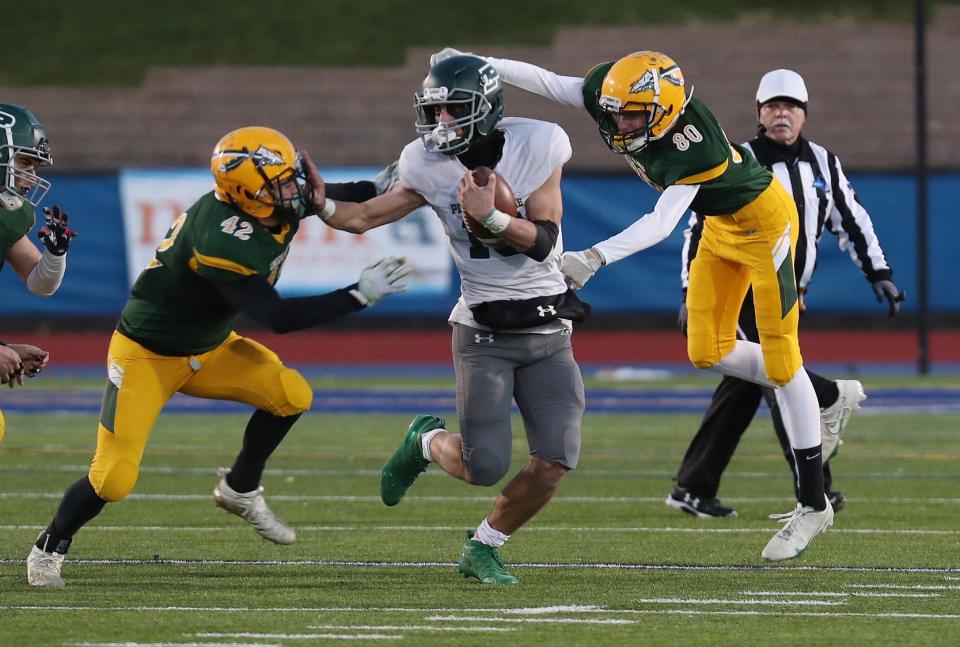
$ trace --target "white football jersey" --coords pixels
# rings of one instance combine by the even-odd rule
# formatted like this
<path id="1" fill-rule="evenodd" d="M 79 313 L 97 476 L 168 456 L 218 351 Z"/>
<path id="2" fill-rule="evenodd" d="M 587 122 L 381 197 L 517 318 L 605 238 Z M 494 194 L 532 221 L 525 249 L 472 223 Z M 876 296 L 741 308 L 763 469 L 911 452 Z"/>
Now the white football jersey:
<path id="1" fill-rule="evenodd" d="M 456 157 L 424 149 L 421 139 L 417 139 L 404 148 L 399 161 L 399 185 L 419 193 L 439 216 L 449 240 L 449 246 L 461 278 L 461 295 L 448 320 L 486 330 L 473 319 L 469 306 L 489 301 L 516 300 L 563 293 L 567 288 L 559 266 L 563 247 L 561 234 L 547 259 L 539 262 L 505 245 L 498 251 L 485 246 L 468 235 L 457 198 L 459 181 L 468 170 Z M 498 127 L 505 135 L 502 156 L 494 170 L 507 181 L 517 198 L 519 215 L 524 218 L 526 198 L 541 187 L 547 179 L 571 157 L 572 151 L 568 136 L 557 124 L 537 120 L 511 117 L 502 119 Z M 564 320 L 523 332 L 552 332 L 570 324 Z"/>

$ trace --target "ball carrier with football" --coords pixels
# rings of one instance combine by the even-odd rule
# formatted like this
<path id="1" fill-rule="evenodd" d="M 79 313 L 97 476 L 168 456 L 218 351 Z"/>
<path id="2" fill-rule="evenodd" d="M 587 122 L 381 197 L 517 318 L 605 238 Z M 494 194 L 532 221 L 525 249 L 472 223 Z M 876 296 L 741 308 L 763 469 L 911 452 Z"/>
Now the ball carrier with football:
<path id="1" fill-rule="evenodd" d="M 480 486 L 494 486 L 506 476 L 511 462 L 513 400 L 520 410 L 529 446 L 529 461 L 503 488 L 490 513 L 466 534 L 457 568 L 464 576 L 491 584 L 514 584 L 518 580 L 505 569 L 498 549 L 551 499 L 566 473 L 577 466 L 584 399 L 583 382 L 571 348 L 572 321 L 583 320 L 590 310 L 567 287 L 559 265 L 562 252 L 560 176 L 571 150 L 567 134 L 555 124 L 524 118 L 502 118 L 502 83 L 494 68 L 475 56 L 455 56 L 432 66 L 415 98 L 417 139 L 406 146 L 399 159 L 397 187 L 363 203 L 327 201 L 323 216 L 333 228 L 358 233 L 398 220 L 421 206 L 429 205 L 441 220 L 461 279 L 461 295 L 449 316 L 456 373 L 459 434 L 449 430 L 442 417 L 418 415 L 381 471 L 381 498 L 387 506 L 398 505 L 419 475 L 433 463 L 455 478 Z M 310 163 L 310 181 L 323 196 L 324 183 Z"/>

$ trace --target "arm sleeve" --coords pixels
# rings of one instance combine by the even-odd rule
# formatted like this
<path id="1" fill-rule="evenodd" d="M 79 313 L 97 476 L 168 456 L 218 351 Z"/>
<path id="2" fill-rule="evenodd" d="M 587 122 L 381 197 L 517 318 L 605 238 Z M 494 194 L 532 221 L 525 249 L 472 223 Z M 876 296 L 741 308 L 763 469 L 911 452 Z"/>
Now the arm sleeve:
<path id="1" fill-rule="evenodd" d="M 582 93 L 583 85 L 583 77 L 561 76 L 543 68 L 527 63 L 515 60 L 486 57 L 487 61 L 493 66 L 504 81 L 509 84 L 565 105 L 585 109 Z"/>
<path id="2" fill-rule="evenodd" d="M 652 212 L 648 213 L 622 232 L 593 246 L 600 254 L 607 265 L 611 264 L 635 253 L 655 245 L 668 237 L 690 205 L 699 189 L 699 185 L 675 185 L 667 188 L 661 195 Z"/>
<path id="3" fill-rule="evenodd" d="M 51 296 L 57 291 L 65 274 L 66 260 L 66 254 L 56 255 L 44 249 L 40 259 L 30 272 L 26 280 L 26 286 L 31 293 L 41 296 Z"/>
<path id="4" fill-rule="evenodd" d="M 875 232 L 871 218 L 859 200 L 844 173 L 837 157 L 828 151 L 828 163 L 834 206 L 829 215 L 831 231 L 837 235 L 840 249 L 846 252 L 871 283 L 880 280 L 889 280 L 893 273 L 886 259 Z"/>
<path id="5" fill-rule="evenodd" d="M 251 276 L 229 283 L 213 282 L 222 296 L 239 312 L 268 327 L 275 333 L 285 333 L 305 329 L 329 322 L 362 309 L 363 305 L 348 292 L 357 285 L 350 286 L 323 295 L 282 299 L 276 291 L 262 276 Z"/>
<path id="6" fill-rule="evenodd" d="M 683 233 L 684 239 L 681 254 L 682 265 L 681 270 L 681 284 L 683 291 L 687 290 L 689 283 L 689 276 L 690 264 L 697 254 L 699 243 L 703 228 L 705 217 L 692 211 L 688 220 L 687 226 Z"/>
<path id="7" fill-rule="evenodd" d="M 329 183 L 325 184 L 326 196 L 332 200 L 348 202 L 363 202 L 369 200 L 377 195 L 375 183 L 371 181 L 357 181 L 359 182 L 336 183 Z"/>

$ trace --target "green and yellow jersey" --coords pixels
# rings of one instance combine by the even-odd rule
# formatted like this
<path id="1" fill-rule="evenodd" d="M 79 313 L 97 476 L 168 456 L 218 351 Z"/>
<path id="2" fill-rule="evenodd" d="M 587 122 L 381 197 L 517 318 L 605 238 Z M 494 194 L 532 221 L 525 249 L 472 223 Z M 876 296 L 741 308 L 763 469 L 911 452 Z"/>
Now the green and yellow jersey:
<path id="1" fill-rule="evenodd" d="M 262 276 L 272 285 L 277 281 L 291 241 L 299 226 L 299 222 L 286 222 L 276 231 L 266 228 L 254 218 L 219 200 L 210 191 L 175 220 L 152 260 L 133 285 L 130 298 L 123 309 L 118 326 L 120 332 L 156 353 L 181 356 L 203 353 L 217 347 L 234 328 L 237 312 L 221 295 L 214 283 L 230 283 L 252 276 Z"/>
<path id="2" fill-rule="evenodd" d="M 744 148 L 729 141 L 715 117 L 699 99 L 692 97 L 671 130 L 660 139 L 649 142 L 641 151 L 624 155 L 628 163 L 645 182 L 659 191 L 676 184 L 701 185 L 690 208 L 695 212 L 709 216 L 731 214 L 753 201 L 771 182 L 773 175 Z M 604 63 L 595 67 L 583 78 L 583 104 L 595 121 L 600 121 L 603 112 L 597 103 L 603 80 L 613 63 Z"/>
<path id="3" fill-rule="evenodd" d="M 25 200 L 20 208 L 10 211 L 0 208 L 0 270 L 2 270 L 7 256 L 15 243 L 28 234 L 35 224 L 35 212 L 33 206 Z"/>

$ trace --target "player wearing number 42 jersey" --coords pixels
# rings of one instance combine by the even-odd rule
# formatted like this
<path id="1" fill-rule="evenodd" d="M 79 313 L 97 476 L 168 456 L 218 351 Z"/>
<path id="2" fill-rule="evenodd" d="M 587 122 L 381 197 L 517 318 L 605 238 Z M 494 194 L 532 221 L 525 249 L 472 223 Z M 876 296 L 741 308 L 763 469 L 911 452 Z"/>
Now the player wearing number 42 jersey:
<path id="1" fill-rule="evenodd" d="M 409 271 L 403 259 L 383 259 L 364 270 L 358 283 L 327 294 L 289 299 L 280 298 L 274 287 L 301 219 L 322 209 L 304 171 L 313 167 L 306 152 L 298 153 L 284 135 L 270 128 L 246 127 L 226 134 L 215 148 L 211 162 L 216 187 L 177 218 L 151 260 L 134 285 L 109 346 L 107 362 L 108 376 L 99 422 L 96 452 L 88 474 L 68 488 L 52 521 L 40 535 L 26 562 L 30 585 L 62 587 L 61 565 L 75 533 L 111 502 L 125 498 L 134 488 L 147 439 L 162 408 L 175 393 L 244 403 L 256 408 L 245 430 L 242 449 L 231 469 L 221 468 L 213 497 L 216 504 L 248 521 L 263 538 L 281 544 L 293 543 L 296 534 L 266 506 L 260 481 L 267 460 L 302 413 L 311 408 L 312 390 L 302 375 L 286 366 L 266 346 L 233 331 L 238 311 L 280 333 L 308 328 L 359 310 L 405 288 L 399 282 Z"/>
<path id="2" fill-rule="evenodd" d="M 381 472 L 381 499 L 389 506 L 397 505 L 421 472 L 433 461 L 454 478 L 489 487 L 501 480 L 509 470 L 512 445 L 511 406 L 514 399 L 522 415 L 530 451 L 528 462 L 504 488 L 491 513 L 466 537 L 458 566 L 462 575 L 492 584 L 513 584 L 518 580 L 506 570 L 497 550 L 550 500 L 567 471 L 577 466 L 584 397 L 581 376 L 571 350 L 571 321 L 586 316 L 586 308 L 567 287 L 560 269 L 561 169 L 571 154 L 568 137 L 557 125 L 529 119 L 502 118 L 502 85 L 494 68 L 475 56 L 455 56 L 433 66 L 416 96 L 417 130 L 422 136 L 405 147 L 400 158 L 398 187 L 364 203 L 336 202 L 325 221 L 336 228 L 357 233 L 400 219 L 418 207 L 429 205 L 441 220 L 461 279 L 461 296 L 450 315 L 457 382 L 458 435 L 447 430 L 446 423 L 436 416 L 419 415 Z M 513 218 L 494 208 L 497 174 L 478 187 L 471 171 L 479 166 L 493 168 L 514 190 L 521 217 Z M 489 247 L 470 235 L 463 219 L 472 218 L 494 234 Z"/>
<path id="3" fill-rule="evenodd" d="M 795 511 L 761 552 L 765 559 L 782 560 L 798 556 L 814 537 L 833 523 L 833 510 L 824 496 L 818 408 L 813 387 L 803 367 L 798 340 L 798 299 L 792 261 L 798 233 L 798 210 L 782 185 L 745 150 L 729 142 L 713 114 L 687 88 L 681 69 L 670 57 L 658 52 L 640 51 L 592 68 L 585 77 L 563 77 L 530 64 L 504 59 L 486 58 L 507 82 L 572 107 L 583 109 L 596 121 L 605 144 L 624 159 L 643 180 L 662 193 L 653 210 L 622 232 L 583 251 L 564 254 L 562 268 L 572 286 L 581 288 L 598 269 L 656 244 L 668 237 L 688 207 L 707 216 L 699 252 L 690 269 L 688 293 L 688 354 L 694 365 L 775 388 L 799 471 L 799 501 Z M 736 339 L 737 318 L 747 291 L 753 287 L 760 344 Z M 433 56 L 436 61 L 460 52 L 447 50 Z"/>

